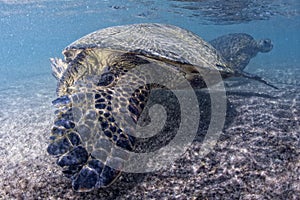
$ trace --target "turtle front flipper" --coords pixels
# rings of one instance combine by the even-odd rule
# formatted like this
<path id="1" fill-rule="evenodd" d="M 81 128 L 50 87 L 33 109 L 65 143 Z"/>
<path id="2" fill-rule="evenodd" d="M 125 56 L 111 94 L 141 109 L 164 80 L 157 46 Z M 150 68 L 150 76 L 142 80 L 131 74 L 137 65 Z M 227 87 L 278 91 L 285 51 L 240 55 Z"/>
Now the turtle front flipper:
<path id="1" fill-rule="evenodd" d="M 134 135 L 137 122 L 147 102 L 151 87 L 146 82 L 147 79 L 146 74 L 141 73 L 137 70 L 130 70 L 134 65 L 138 66 L 149 62 L 132 55 L 119 56 L 119 62 L 113 62 L 103 74 L 91 73 L 86 73 L 80 68 L 80 72 L 85 75 L 77 79 L 65 77 L 66 80 L 73 80 L 72 84 L 64 89 L 69 93 L 57 98 L 53 103 L 57 108 L 55 121 L 51 132 L 50 143 L 47 150 L 49 154 L 58 156 L 57 164 L 63 168 L 63 172 L 68 176 L 72 178 L 72 186 L 75 191 L 88 191 L 102 187 L 106 187 L 113 183 L 120 174 L 130 155 L 130 151 L 134 151 L 136 139 Z"/>
<path id="2" fill-rule="evenodd" d="M 79 191 L 88 191 L 96 188 L 109 186 L 119 175 L 122 169 L 129 157 L 129 152 L 134 150 L 135 141 L 134 132 L 137 121 L 148 98 L 149 90 L 147 86 L 137 88 L 132 94 L 128 93 L 125 87 L 120 86 L 112 89 L 105 88 L 101 89 L 86 90 L 86 87 L 81 88 L 83 92 L 78 92 L 68 96 L 59 97 L 52 103 L 59 107 L 56 113 L 57 118 L 54 123 L 50 137 L 51 143 L 48 147 L 48 153 L 59 156 L 57 164 L 63 168 L 64 173 L 72 177 L 74 190 Z"/>

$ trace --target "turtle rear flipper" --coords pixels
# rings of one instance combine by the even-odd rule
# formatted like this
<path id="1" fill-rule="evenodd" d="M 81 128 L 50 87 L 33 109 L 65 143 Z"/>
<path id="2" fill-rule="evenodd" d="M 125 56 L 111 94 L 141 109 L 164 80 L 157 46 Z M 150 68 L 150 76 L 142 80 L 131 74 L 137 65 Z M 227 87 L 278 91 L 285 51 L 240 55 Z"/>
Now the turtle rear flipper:
<path id="1" fill-rule="evenodd" d="M 235 72 L 237 76 L 239 76 L 253 80 L 260 82 L 271 87 L 275 89 L 279 89 L 279 88 L 275 86 L 271 83 L 265 80 L 261 77 L 257 75 L 248 73 L 243 71 L 237 70 Z"/>

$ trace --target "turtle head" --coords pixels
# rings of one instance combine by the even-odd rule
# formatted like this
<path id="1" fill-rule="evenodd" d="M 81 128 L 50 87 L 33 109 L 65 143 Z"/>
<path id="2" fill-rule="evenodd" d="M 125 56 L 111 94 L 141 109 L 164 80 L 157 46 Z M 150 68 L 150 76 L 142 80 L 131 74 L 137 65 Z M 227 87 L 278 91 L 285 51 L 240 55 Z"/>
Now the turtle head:
<path id="1" fill-rule="evenodd" d="M 273 47 L 272 41 L 269 39 L 262 39 L 257 42 L 257 46 L 259 51 L 264 53 L 267 52 L 271 51 Z"/>

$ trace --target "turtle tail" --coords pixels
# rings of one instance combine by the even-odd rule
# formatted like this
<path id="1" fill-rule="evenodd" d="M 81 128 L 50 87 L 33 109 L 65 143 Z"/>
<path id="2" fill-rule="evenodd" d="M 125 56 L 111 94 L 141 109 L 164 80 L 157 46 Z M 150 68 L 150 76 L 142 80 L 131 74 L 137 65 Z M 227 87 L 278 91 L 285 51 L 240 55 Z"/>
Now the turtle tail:
<path id="1" fill-rule="evenodd" d="M 246 78 L 260 82 L 271 87 L 275 89 L 280 89 L 269 82 L 265 80 L 261 77 L 254 74 L 252 74 L 239 70 L 235 70 L 236 77 L 237 76 L 238 76 Z"/>

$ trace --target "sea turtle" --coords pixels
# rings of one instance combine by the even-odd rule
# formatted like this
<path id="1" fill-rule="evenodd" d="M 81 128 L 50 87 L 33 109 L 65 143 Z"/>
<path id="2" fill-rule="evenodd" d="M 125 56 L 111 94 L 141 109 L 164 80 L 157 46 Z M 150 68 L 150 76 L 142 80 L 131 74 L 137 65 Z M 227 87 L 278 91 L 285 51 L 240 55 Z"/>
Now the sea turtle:
<path id="1" fill-rule="evenodd" d="M 221 55 L 227 63 L 229 67 L 233 68 L 236 72 L 236 74 L 240 74 L 244 77 L 251 79 L 256 80 L 274 88 L 279 89 L 262 78 L 262 77 L 252 74 L 243 71 L 249 63 L 252 58 L 256 56 L 258 52 L 266 53 L 272 50 L 273 46 L 271 39 L 264 39 L 256 40 L 248 34 L 244 33 L 232 33 L 225 35 L 221 36 L 210 41 L 209 42 Z"/>
<path id="2" fill-rule="evenodd" d="M 215 48 L 216 48 L 226 61 L 230 67 L 241 70 L 244 70 L 249 63 L 252 58 L 256 56 L 258 52 L 266 53 L 272 50 L 273 45 L 270 39 L 266 39 L 256 40 L 248 34 L 244 33 L 233 33 L 221 36 L 208 42 Z"/>
<path id="3" fill-rule="evenodd" d="M 58 108 L 55 112 L 56 116 L 50 138 L 50 143 L 47 149 L 48 153 L 58 157 L 57 164 L 63 168 L 63 172 L 72 178 L 72 188 L 77 191 L 89 191 L 97 188 L 109 186 L 119 176 L 123 164 L 128 158 L 128 152 L 133 150 L 135 146 L 134 127 L 147 101 L 150 90 L 162 86 L 147 83 L 147 79 L 151 76 L 147 69 L 151 70 L 155 66 L 172 71 L 190 81 L 191 85 L 199 87 L 206 87 L 199 73 L 217 71 L 223 78 L 238 75 L 223 59 L 213 47 L 196 35 L 186 30 L 172 25 L 146 23 L 111 27 L 96 31 L 83 37 L 66 47 L 63 52 L 64 60 L 56 58 L 51 59 L 53 75 L 58 81 L 57 92 L 58 98 L 51 102 Z M 163 78 L 166 82 L 177 81 L 167 76 Z M 133 70 L 141 66 L 146 66 L 146 71 Z M 153 72 L 159 76 L 159 72 Z M 135 88 L 132 92 L 131 88 Z"/>

